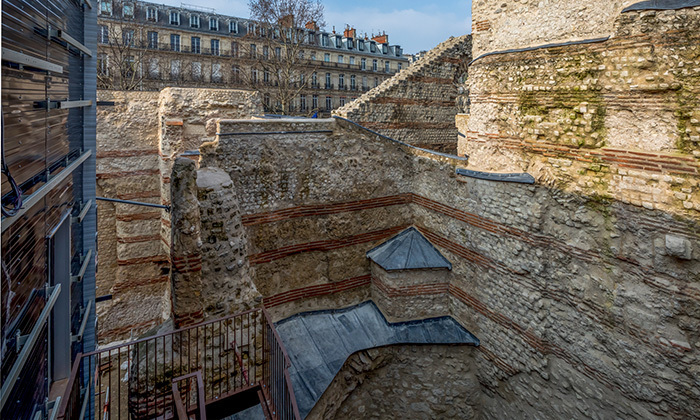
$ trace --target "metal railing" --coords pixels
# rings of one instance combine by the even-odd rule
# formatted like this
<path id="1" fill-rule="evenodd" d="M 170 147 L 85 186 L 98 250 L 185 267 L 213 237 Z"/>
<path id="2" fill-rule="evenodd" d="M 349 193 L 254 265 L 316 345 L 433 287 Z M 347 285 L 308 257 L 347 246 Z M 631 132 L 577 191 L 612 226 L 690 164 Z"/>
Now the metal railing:
<path id="1" fill-rule="evenodd" d="M 288 371 L 289 359 L 271 320 L 264 309 L 254 309 L 234 315 L 77 356 L 58 414 L 57 419 L 132 419 L 177 418 L 181 402 L 189 414 L 202 413 L 201 400 L 206 405 L 255 388 L 262 391 L 269 406 L 265 407 L 277 419 L 300 419 Z M 202 381 L 191 381 L 199 375 Z"/>

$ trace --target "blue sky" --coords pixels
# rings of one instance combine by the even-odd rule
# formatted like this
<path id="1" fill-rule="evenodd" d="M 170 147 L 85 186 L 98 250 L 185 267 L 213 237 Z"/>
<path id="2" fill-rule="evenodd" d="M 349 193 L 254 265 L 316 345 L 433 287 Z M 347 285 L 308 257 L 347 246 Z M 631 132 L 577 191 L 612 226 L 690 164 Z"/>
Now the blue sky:
<path id="1" fill-rule="evenodd" d="M 451 36 L 457 36 L 471 32 L 471 0 L 328 0 L 324 0 L 326 22 L 329 32 L 335 25 L 336 31 L 341 31 L 348 24 L 356 28 L 360 34 L 384 31 L 388 34 L 390 43 L 402 45 L 406 54 L 430 49 Z M 214 8 L 218 13 L 244 17 L 248 17 L 247 0 L 184 0 L 185 3 Z M 181 2 L 174 0 L 150 0 L 156 2 L 179 6 Z"/>

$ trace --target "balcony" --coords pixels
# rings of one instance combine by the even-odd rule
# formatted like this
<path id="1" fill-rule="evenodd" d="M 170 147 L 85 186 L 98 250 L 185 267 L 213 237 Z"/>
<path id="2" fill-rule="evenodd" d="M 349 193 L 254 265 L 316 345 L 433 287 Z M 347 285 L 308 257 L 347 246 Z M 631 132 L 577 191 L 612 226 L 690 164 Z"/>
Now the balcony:
<path id="1" fill-rule="evenodd" d="M 281 340 L 265 309 L 255 309 L 208 322 L 77 356 L 67 387 L 58 411 L 58 419 L 111 418 L 153 419 L 186 418 L 196 413 L 203 420 L 208 416 L 218 418 L 232 415 L 241 404 L 260 405 L 267 418 L 300 419 L 288 370 L 291 364 Z"/>

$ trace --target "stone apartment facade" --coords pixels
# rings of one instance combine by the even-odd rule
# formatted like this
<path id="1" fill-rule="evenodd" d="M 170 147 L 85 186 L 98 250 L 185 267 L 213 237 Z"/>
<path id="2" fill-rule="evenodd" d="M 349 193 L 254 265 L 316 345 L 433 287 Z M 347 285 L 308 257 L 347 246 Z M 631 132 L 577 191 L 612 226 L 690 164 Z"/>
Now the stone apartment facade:
<path id="1" fill-rule="evenodd" d="M 120 79 L 133 78 L 128 90 L 158 90 L 168 86 L 243 88 L 264 91 L 275 86 L 274 75 L 268 74 L 257 66 L 261 57 L 272 60 L 281 54 L 274 45 L 262 40 L 274 36 L 272 30 L 265 31 L 260 24 L 248 19 L 217 14 L 213 9 L 175 7 L 140 1 L 130 2 L 111 0 L 100 1 L 98 20 L 98 76 L 103 82 L 101 88 L 120 89 Z M 305 85 L 287 111 L 310 115 L 316 111 L 326 112 L 348 103 L 410 64 L 400 45 L 390 45 L 386 33 L 371 37 L 359 36 L 355 29 L 348 27 L 341 33 L 323 31 L 310 21 L 305 28 L 296 29 L 303 44 L 299 72 L 307 77 L 296 82 Z M 278 105 L 263 95 L 263 103 L 268 111 L 280 111 Z"/>

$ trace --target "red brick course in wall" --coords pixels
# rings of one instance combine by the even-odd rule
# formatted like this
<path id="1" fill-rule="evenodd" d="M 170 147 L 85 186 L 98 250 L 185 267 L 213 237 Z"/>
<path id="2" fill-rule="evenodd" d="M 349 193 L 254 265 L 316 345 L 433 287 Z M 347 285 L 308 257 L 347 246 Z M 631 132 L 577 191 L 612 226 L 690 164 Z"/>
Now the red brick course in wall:
<path id="1" fill-rule="evenodd" d="M 111 172 L 107 172 L 97 173 L 96 177 L 99 181 L 99 179 L 111 179 L 128 177 L 132 176 L 153 175 L 159 175 L 159 169 L 145 169 L 147 170 L 123 171 Z"/>
<path id="2" fill-rule="evenodd" d="M 172 257 L 171 262 L 174 270 L 180 273 L 188 273 L 197 272 L 202 270 L 202 258 L 201 254 L 197 253 L 179 257 Z"/>
<path id="3" fill-rule="evenodd" d="M 121 150 L 101 151 L 96 154 L 97 159 L 105 158 L 126 157 L 148 156 L 151 155 L 158 155 L 159 153 L 158 149 L 134 149 L 130 150 Z"/>
<path id="4" fill-rule="evenodd" d="M 646 172 L 688 175 L 698 175 L 700 168 L 700 164 L 695 158 L 684 156 L 679 156 L 669 153 L 644 152 L 612 148 L 586 149 L 543 142 L 525 141 L 519 138 L 506 136 L 494 133 L 486 134 L 489 141 L 497 141 L 500 147 L 521 151 L 540 154 L 546 157 L 564 158 L 589 163 L 600 163 L 604 165 L 637 170 Z M 475 132 L 467 132 L 468 141 L 485 142 L 477 137 Z"/>
<path id="5" fill-rule="evenodd" d="M 405 106 L 410 105 L 429 106 L 452 107 L 456 106 L 454 100 L 441 100 L 415 99 L 396 97 L 376 97 L 371 100 L 372 103 L 379 104 L 393 104 Z M 367 123 L 365 121 L 362 125 Z"/>
<path id="6" fill-rule="evenodd" d="M 122 292 L 133 288 L 145 286 L 149 285 L 160 284 L 169 282 L 169 275 L 160 276 L 149 278 L 130 278 L 125 281 L 117 283 L 113 286 L 113 292 Z"/>
<path id="7" fill-rule="evenodd" d="M 147 220 L 158 219 L 162 216 L 160 211 L 156 211 L 152 212 L 148 212 L 129 214 L 120 214 L 116 215 L 116 221 L 128 222 L 136 220 Z"/>
<path id="8" fill-rule="evenodd" d="M 249 259 L 251 265 L 261 264 L 266 263 L 292 255 L 305 252 L 322 251 L 323 252 L 358 244 L 377 241 L 391 236 L 409 227 L 405 225 L 351 236 L 335 240 L 331 240 L 317 241 L 287 246 L 273 250 L 251 255 Z"/>
<path id="9" fill-rule="evenodd" d="M 411 129 L 415 130 L 438 129 L 454 129 L 454 122 L 445 122 L 441 123 L 423 122 L 375 122 L 363 121 L 358 123 L 364 127 L 374 130 L 391 129 Z"/>
<path id="10" fill-rule="evenodd" d="M 311 298 L 338 293 L 353 289 L 370 285 L 370 275 L 368 274 L 331 283 L 309 286 L 292 290 L 263 298 L 263 303 L 265 307 L 270 308 L 303 299 Z"/>

